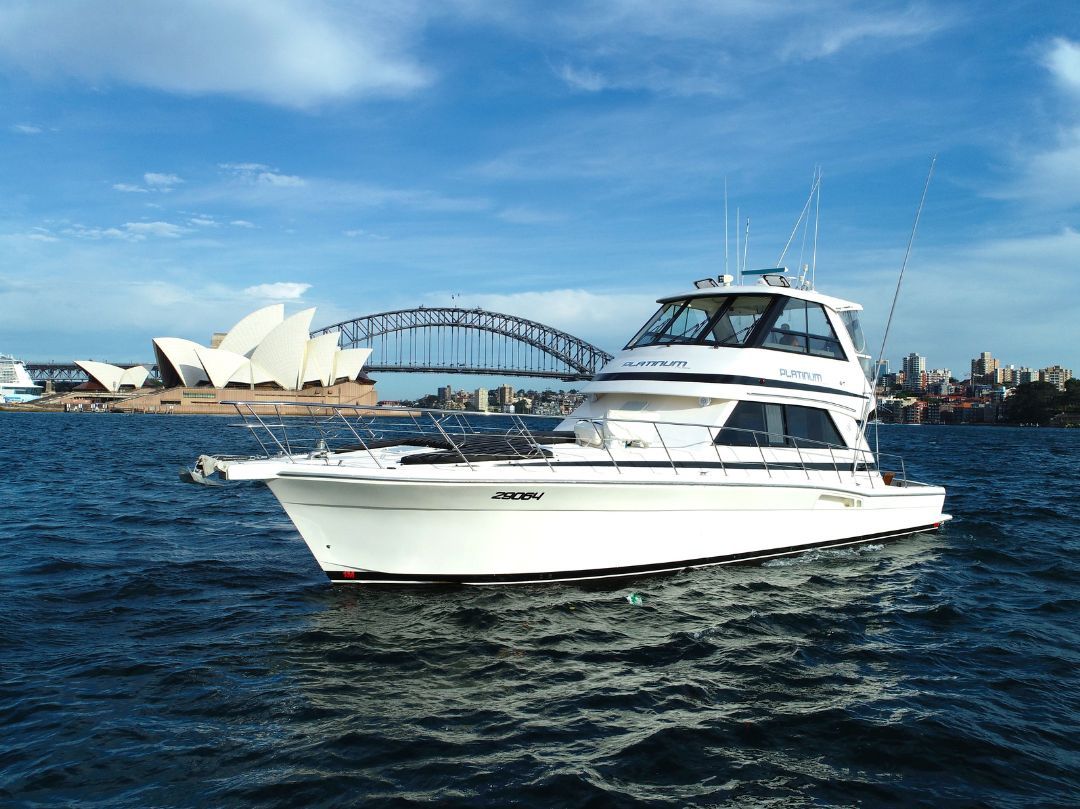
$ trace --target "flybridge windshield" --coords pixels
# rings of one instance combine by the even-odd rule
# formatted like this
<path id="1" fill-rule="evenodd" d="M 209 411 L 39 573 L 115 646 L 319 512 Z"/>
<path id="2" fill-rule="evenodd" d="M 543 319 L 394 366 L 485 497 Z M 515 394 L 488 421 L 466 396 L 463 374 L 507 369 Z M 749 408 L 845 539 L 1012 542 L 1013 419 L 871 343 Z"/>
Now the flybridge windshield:
<path id="1" fill-rule="evenodd" d="M 765 294 L 696 296 L 667 301 L 628 344 L 627 348 L 661 345 L 689 344 L 740 347 L 754 347 L 846 361 L 847 354 L 831 322 L 829 313 L 822 304 L 795 297 Z M 861 346 L 864 341 L 854 313 L 843 312 L 841 320 L 855 346 Z"/>
<path id="2" fill-rule="evenodd" d="M 666 303 L 628 344 L 628 348 L 652 345 L 699 343 L 738 346 L 746 343 L 758 322 L 768 308 L 772 298 L 766 295 L 744 295 L 694 298 Z"/>

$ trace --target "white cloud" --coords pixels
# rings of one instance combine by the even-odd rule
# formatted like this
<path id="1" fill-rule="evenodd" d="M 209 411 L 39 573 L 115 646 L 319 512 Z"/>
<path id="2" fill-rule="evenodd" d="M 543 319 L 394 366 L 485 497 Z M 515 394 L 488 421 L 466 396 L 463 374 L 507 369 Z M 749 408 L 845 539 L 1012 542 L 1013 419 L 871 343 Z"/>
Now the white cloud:
<path id="1" fill-rule="evenodd" d="M 985 349 L 1017 366 L 1043 367 L 1057 362 L 1074 369 L 1080 361 L 1080 350 L 1068 336 L 1074 334 L 1080 317 L 1080 278 L 1074 268 L 1080 249 L 1080 233 L 1066 227 L 1060 231 L 955 244 L 947 248 L 916 247 L 909 265 L 885 355 L 894 359 L 913 350 L 928 357 L 928 367 L 950 366 L 961 377 L 967 372 L 969 360 Z M 872 351 L 876 357 L 896 280 L 896 252 L 887 256 L 848 254 L 835 263 L 862 269 L 841 283 L 828 283 L 828 274 L 819 269 L 818 280 L 821 291 L 860 302 L 867 307 L 863 319 Z M 1033 276 L 1031 268 L 1038 268 L 1039 276 Z"/>
<path id="2" fill-rule="evenodd" d="M 299 187 L 305 185 L 306 181 L 298 176 L 286 175 L 270 172 L 262 172 L 257 175 L 257 181 L 263 184 L 276 187 Z"/>
<path id="3" fill-rule="evenodd" d="M 149 222 L 126 223 L 123 228 L 135 239 L 145 238 L 147 236 L 153 236 L 167 238 L 179 238 L 187 229 L 177 225 L 161 221 Z"/>
<path id="4" fill-rule="evenodd" d="M 15 124 L 10 127 L 11 131 L 21 134 L 27 134 L 31 135 L 35 134 L 39 134 L 44 131 L 41 127 L 34 125 L 19 123 L 21 124 Z"/>
<path id="5" fill-rule="evenodd" d="M 1027 198 L 1052 207 L 1065 207 L 1080 204 L 1080 126 L 1063 136 L 1062 142 L 1053 148 L 1031 154 L 1022 159 L 1018 159 L 1021 175 L 999 196 Z"/>
<path id="6" fill-rule="evenodd" d="M 296 188 L 306 185 L 306 181 L 298 176 L 280 173 L 277 169 L 260 163 L 247 162 L 243 163 L 222 163 L 217 165 L 233 175 L 240 181 L 247 184 L 283 188 Z"/>
<path id="7" fill-rule="evenodd" d="M 76 276 L 65 275 L 58 263 L 31 281 L 9 281 L 0 276 L 0 306 L 6 314 L 2 327 L 19 334 L 35 335 L 35 343 L 54 341 L 47 351 L 56 358 L 92 357 L 106 359 L 152 359 L 152 336 L 180 336 L 206 343 L 213 331 L 223 331 L 252 309 L 252 299 L 243 290 L 200 279 L 197 273 L 183 266 L 173 266 L 165 273 L 174 277 L 181 273 L 184 280 L 136 280 L 143 260 L 131 262 L 99 247 L 94 253 L 76 253 L 82 266 Z M 64 318 L 52 320 L 46 335 L 37 312 L 40 306 L 68 313 Z M 105 284 L 98 279 L 119 268 L 120 273 Z"/>
<path id="8" fill-rule="evenodd" d="M 237 219 L 230 222 L 231 226 L 249 229 L 253 229 L 257 227 L 254 223 L 246 220 Z"/>
<path id="9" fill-rule="evenodd" d="M 205 203 L 226 202 L 233 204 L 254 206 L 291 207 L 322 210 L 328 207 L 386 207 L 395 206 L 425 211 L 470 212 L 490 209 L 490 201 L 480 198 L 447 196 L 430 190 L 389 188 L 363 183 L 315 177 L 309 178 L 286 174 L 276 169 L 268 170 L 263 164 L 247 163 L 218 164 L 228 173 L 226 181 L 215 186 L 208 186 L 187 194 L 188 198 Z"/>
<path id="10" fill-rule="evenodd" d="M 477 293 L 460 296 L 453 300 L 445 293 L 428 296 L 435 305 L 453 305 L 469 308 L 477 306 L 490 311 L 519 316 L 554 327 L 593 343 L 610 352 L 622 347 L 634 332 L 657 309 L 655 293 L 598 292 L 579 289 L 560 289 L 507 294 L 493 294 Z"/>
<path id="11" fill-rule="evenodd" d="M 575 89 L 587 92 L 597 92 L 605 90 L 610 86 L 608 80 L 597 71 L 586 68 L 578 68 L 568 64 L 563 64 L 556 69 L 557 75 L 567 84 Z"/>
<path id="12" fill-rule="evenodd" d="M 351 229 L 343 231 L 343 235 L 350 238 L 362 238 L 377 241 L 384 241 L 389 239 L 389 237 L 362 229 Z"/>
<path id="13" fill-rule="evenodd" d="M 277 282 L 252 286 L 244 289 L 244 293 L 253 297 L 276 300 L 296 300 L 300 298 L 311 288 L 311 284 L 292 282 Z"/>
<path id="14" fill-rule="evenodd" d="M 79 224 L 74 224 L 62 231 L 63 235 L 79 239 L 92 240 L 113 239 L 133 241 L 141 241 L 150 236 L 164 238 L 178 238 L 187 232 L 186 228 L 173 224 L 161 221 L 153 222 L 129 222 L 118 228 L 114 227 L 105 228 L 89 227 Z"/>
<path id="15" fill-rule="evenodd" d="M 190 225 L 198 227 L 218 227 L 219 223 L 213 219 L 208 217 L 200 216 L 191 218 L 187 221 Z"/>
<path id="16" fill-rule="evenodd" d="M 115 190 L 126 193 L 148 193 L 152 191 L 168 193 L 172 191 L 173 187 L 185 181 L 175 174 L 148 172 L 143 175 L 144 186 L 127 183 L 116 183 L 111 187 Z"/>
<path id="17" fill-rule="evenodd" d="M 25 234 L 25 238 L 32 241 L 42 242 L 47 243 L 61 240 L 45 228 L 33 227 L 29 233 Z"/>
<path id="18" fill-rule="evenodd" d="M 243 162 L 239 163 L 219 163 L 217 167 L 233 172 L 242 173 L 268 171 L 273 171 L 272 167 L 265 164 L 250 162 Z"/>
<path id="19" fill-rule="evenodd" d="M 143 175 L 146 185 L 155 188 L 163 190 L 170 190 L 172 186 L 184 182 L 178 175 L 171 174 L 148 172 Z"/>
<path id="20" fill-rule="evenodd" d="M 565 214 L 540 210 L 529 206 L 516 206 L 501 210 L 497 215 L 499 219 L 514 224 L 550 224 L 565 221 Z"/>
<path id="21" fill-rule="evenodd" d="M 863 12 L 853 9 L 828 21 L 808 35 L 794 38 L 786 48 L 787 53 L 808 58 L 830 57 L 849 47 L 866 40 L 874 40 L 876 45 L 887 41 L 902 43 L 926 38 L 952 25 L 955 21 L 952 14 L 937 7 L 912 6 L 898 13 L 882 14 L 877 11 Z"/>
<path id="22" fill-rule="evenodd" d="M 942 31 L 956 22 L 956 15 L 937 6 L 914 4 L 865 10 L 857 3 L 840 0 L 793 2 L 715 2 L 711 0 L 675 0 L 658 4 L 633 0 L 600 0 L 571 6 L 567 10 L 520 17 L 513 23 L 521 35 L 544 39 L 546 51 L 565 50 L 564 58 L 552 58 L 554 74 L 576 92 L 641 91 L 678 97 L 730 95 L 747 90 L 747 79 L 773 69 L 789 69 L 790 63 L 830 58 L 856 45 L 871 41 L 877 51 L 906 46 Z"/>
<path id="23" fill-rule="evenodd" d="M 1048 50 L 1043 57 L 1043 63 L 1061 85 L 1073 92 L 1080 92 L 1080 44 L 1064 38 L 1056 38 L 1052 42 Z"/>
<path id="24" fill-rule="evenodd" d="M 79 239 L 98 240 L 106 238 L 124 239 L 126 235 L 124 230 L 116 228 L 103 228 L 89 227 L 79 224 L 74 224 L 61 231 L 64 235 Z"/>
<path id="25" fill-rule="evenodd" d="M 406 94 L 430 84 L 431 76 L 408 51 L 425 17 L 417 7 L 399 4 L 391 9 L 381 4 L 345 7 L 324 0 L 263 2 L 256 0 L 176 0 L 170 3 L 111 3 L 98 0 L 70 0 L 64 3 L 8 3 L 0 12 L 0 61 L 39 76 L 67 75 L 92 84 L 119 82 L 184 94 L 227 94 L 293 107 L 307 107 L 342 98 Z"/>

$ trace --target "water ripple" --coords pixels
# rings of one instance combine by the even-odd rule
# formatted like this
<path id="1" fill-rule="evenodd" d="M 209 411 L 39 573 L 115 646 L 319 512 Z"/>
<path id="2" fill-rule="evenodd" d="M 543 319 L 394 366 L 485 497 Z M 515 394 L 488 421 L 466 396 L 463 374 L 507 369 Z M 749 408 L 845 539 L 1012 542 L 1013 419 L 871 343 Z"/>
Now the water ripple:
<path id="1" fill-rule="evenodd" d="M 936 428 L 883 430 L 882 449 L 904 453 L 920 476 L 946 483 L 956 520 L 938 535 L 626 582 L 492 589 L 330 587 L 267 490 L 253 486 L 211 490 L 178 484 L 174 470 L 206 447 L 244 452 L 243 435 L 218 419 L 0 415 L 0 465 L 7 473 L 0 494 L 7 534 L 0 548 L 0 803 L 16 807 L 451 805 L 502 806 L 1067 806 L 1080 794 L 1080 681 L 1079 485 L 1080 431 Z"/>

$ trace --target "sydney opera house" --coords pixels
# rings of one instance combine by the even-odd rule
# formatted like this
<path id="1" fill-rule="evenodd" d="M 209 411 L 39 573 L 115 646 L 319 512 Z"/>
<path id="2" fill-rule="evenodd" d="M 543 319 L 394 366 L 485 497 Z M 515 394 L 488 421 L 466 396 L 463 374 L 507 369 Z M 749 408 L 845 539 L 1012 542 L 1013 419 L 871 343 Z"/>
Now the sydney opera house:
<path id="1" fill-rule="evenodd" d="M 375 404 L 376 396 L 373 383 L 361 374 L 371 349 L 340 349 L 337 332 L 309 338 L 314 307 L 285 318 L 284 304 L 273 304 L 247 315 L 225 334 L 215 334 L 210 347 L 177 337 L 154 338 L 153 346 L 163 388 L 141 389 L 149 373 L 143 365 L 126 369 L 94 361 L 75 361 L 89 375 L 92 387 L 115 393 L 131 392 L 131 396 L 112 405 L 113 410 L 204 413 L 223 412 L 220 400 L 323 402 L 345 404 Z"/>

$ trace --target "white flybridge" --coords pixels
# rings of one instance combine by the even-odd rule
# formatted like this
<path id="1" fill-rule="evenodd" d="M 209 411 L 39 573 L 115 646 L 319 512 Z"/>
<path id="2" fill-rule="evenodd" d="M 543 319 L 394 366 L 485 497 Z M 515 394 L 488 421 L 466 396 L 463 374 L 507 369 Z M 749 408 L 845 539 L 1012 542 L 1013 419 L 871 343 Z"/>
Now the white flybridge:
<path id="1" fill-rule="evenodd" d="M 493 584 L 592 579 L 662 572 L 789 554 L 820 546 L 842 546 L 935 530 L 943 523 L 944 488 L 910 481 L 900 459 L 876 456 L 865 439 L 863 424 L 875 407 L 857 304 L 819 294 L 776 269 L 744 274 L 757 282 L 735 286 L 730 275 L 696 282 L 694 289 L 659 300 L 660 309 L 584 389 L 587 401 L 551 431 L 522 416 L 471 416 L 449 411 L 400 411 L 398 419 L 372 418 L 372 408 L 311 405 L 309 419 L 282 420 L 262 403 L 234 403 L 265 449 L 264 456 L 248 458 L 201 456 L 193 474 L 265 482 L 282 505 L 332 582 Z"/>

